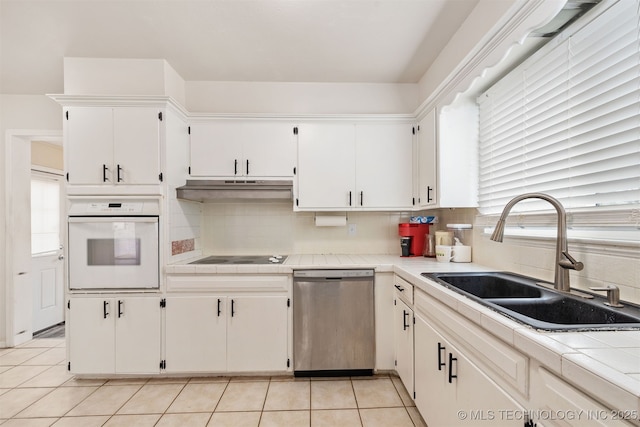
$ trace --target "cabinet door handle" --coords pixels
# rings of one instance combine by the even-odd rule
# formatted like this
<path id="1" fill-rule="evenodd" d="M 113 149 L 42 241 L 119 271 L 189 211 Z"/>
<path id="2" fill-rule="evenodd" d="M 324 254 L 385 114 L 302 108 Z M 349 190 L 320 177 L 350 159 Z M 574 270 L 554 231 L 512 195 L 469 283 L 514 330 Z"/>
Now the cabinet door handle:
<path id="1" fill-rule="evenodd" d="M 124 303 L 122 300 L 118 300 L 118 318 L 122 317 L 124 315 L 123 306 L 124 308 Z"/>
<path id="2" fill-rule="evenodd" d="M 410 313 L 405 310 L 403 310 L 403 330 L 404 330 L 408 329 L 410 325 L 409 324 L 407 321 L 409 314 Z"/>
<path id="3" fill-rule="evenodd" d="M 108 313 L 107 309 L 109 305 L 109 302 L 107 301 L 103 301 L 103 318 L 106 319 L 109 314 L 109 311 Z"/>
<path id="4" fill-rule="evenodd" d="M 221 299 L 218 299 L 217 302 L 217 316 L 220 317 L 221 313 Z"/>
<path id="5" fill-rule="evenodd" d="M 427 188 L 427 203 L 431 202 L 433 200 L 431 196 L 431 193 L 432 189 L 429 185 Z"/>
<path id="6" fill-rule="evenodd" d="M 360 194 L 360 205 L 363 206 L 363 191 L 361 191 Z"/>
<path id="7" fill-rule="evenodd" d="M 123 181 L 122 176 L 121 178 L 121 173 L 122 169 L 120 165 L 118 163 L 117 168 L 117 182 L 119 182 Z"/>
<path id="8" fill-rule="evenodd" d="M 234 161 L 234 175 L 237 175 L 238 169 L 238 161 L 236 158 Z"/>
<path id="9" fill-rule="evenodd" d="M 405 289 L 398 285 L 395 285 L 393 286 L 401 292 L 404 292 Z"/>
<path id="10" fill-rule="evenodd" d="M 456 361 L 457 363 L 457 358 L 453 357 L 452 353 L 449 353 L 449 367 L 448 382 L 451 383 L 453 378 L 457 378 L 457 374 L 454 375 L 453 372 L 453 362 Z"/>
<path id="11" fill-rule="evenodd" d="M 233 299 L 231 301 L 231 317 L 234 317 L 235 313 L 235 303 Z"/>
<path id="12" fill-rule="evenodd" d="M 108 169 L 106 164 L 103 164 L 103 182 L 107 182 L 108 181 L 107 174 Z"/>
<path id="13" fill-rule="evenodd" d="M 352 193 L 353 192 L 349 191 L 349 206 L 352 206 Z"/>
<path id="14" fill-rule="evenodd" d="M 443 351 L 447 348 L 440 343 L 438 343 L 438 370 L 442 370 L 443 367 L 446 366 L 446 363 L 442 361 L 442 357 Z"/>
<path id="15" fill-rule="evenodd" d="M 246 160 L 246 175 L 249 175 L 249 160 Z"/>

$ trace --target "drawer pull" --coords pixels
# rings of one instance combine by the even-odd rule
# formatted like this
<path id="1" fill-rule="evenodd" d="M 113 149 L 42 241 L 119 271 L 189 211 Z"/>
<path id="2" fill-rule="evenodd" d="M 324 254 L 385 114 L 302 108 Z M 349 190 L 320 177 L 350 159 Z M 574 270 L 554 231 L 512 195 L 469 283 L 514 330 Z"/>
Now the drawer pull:
<path id="1" fill-rule="evenodd" d="M 455 378 L 457 378 L 457 374 L 454 375 L 453 372 L 453 362 L 456 361 L 457 363 L 457 358 L 453 357 L 452 353 L 449 353 L 449 372 L 448 379 L 449 383 L 452 383 L 452 379 Z"/>
<path id="2" fill-rule="evenodd" d="M 405 289 L 402 287 L 398 285 L 394 285 L 396 289 L 397 289 L 401 292 L 404 292 Z"/>
<path id="3" fill-rule="evenodd" d="M 446 366 L 446 363 L 442 361 L 442 357 L 443 351 L 447 350 L 445 349 L 447 348 L 440 343 L 438 343 L 438 370 L 442 370 L 442 367 Z"/>

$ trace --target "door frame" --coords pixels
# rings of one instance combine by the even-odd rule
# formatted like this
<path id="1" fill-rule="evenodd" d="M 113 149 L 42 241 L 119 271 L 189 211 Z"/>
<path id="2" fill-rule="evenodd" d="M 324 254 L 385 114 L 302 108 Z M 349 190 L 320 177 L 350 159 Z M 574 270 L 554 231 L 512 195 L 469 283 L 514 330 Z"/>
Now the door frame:
<path id="1" fill-rule="evenodd" d="M 62 141 L 62 130 L 38 130 L 20 129 L 18 130 L 7 130 L 5 134 L 5 177 L 4 193 L 5 197 L 4 220 L 5 237 L 4 286 L 4 321 L 5 325 L 4 338 L 4 346 L 11 347 L 16 346 L 16 335 L 14 317 L 16 310 L 16 305 L 14 301 L 15 290 L 14 283 L 15 272 L 13 263 L 14 257 L 13 249 L 14 245 L 14 235 L 8 231 L 13 229 L 15 214 L 26 215 L 31 213 L 15 212 L 13 199 L 10 195 L 14 178 L 17 173 L 15 159 L 18 155 L 19 150 L 15 147 L 20 144 L 27 144 L 27 150 L 31 150 L 30 144 L 33 140 L 56 142 Z M 29 177 L 30 175 L 31 165 L 29 161 Z"/>

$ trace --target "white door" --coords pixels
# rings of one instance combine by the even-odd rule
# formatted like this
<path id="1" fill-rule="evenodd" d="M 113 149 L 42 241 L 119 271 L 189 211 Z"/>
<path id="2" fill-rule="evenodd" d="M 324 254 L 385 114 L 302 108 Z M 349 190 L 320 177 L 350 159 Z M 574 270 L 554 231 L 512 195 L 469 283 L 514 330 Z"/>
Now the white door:
<path id="1" fill-rule="evenodd" d="M 356 199 L 355 206 L 369 208 L 411 208 L 413 204 L 413 170 L 411 166 L 413 157 L 413 124 L 357 124 L 356 129 Z"/>
<path id="2" fill-rule="evenodd" d="M 242 160 L 242 147 L 239 132 L 238 122 L 220 121 L 211 123 L 196 123 L 191 125 L 190 160 L 191 176 L 212 177 L 231 177 L 243 175 Z"/>
<path id="3" fill-rule="evenodd" d="M 227 316 L 228 325 L 227 332 L 227 369 L 232 372 L 253 371 L 287 371 L 287 353 L 288 319 L 287 296 L 257 296 L 255 297 L 229 297 L 228 301 Z"/>
<path id="4" fill-rule="evenodd" d="M 69 300 L 68 317 L 69 326 L 68 349 L 71 374 L 109 374 L 115 372 L 115 318 L 117 314 L 114 299 L 102 298 L 73 298 Z"/>
<path id="5" fill-rule="evenodd" d="M 130 297 L 126 298 L 117 298 L 114 303 L 115 329 L 115 369 L 117 373 L 134 374 L 151 374 L 160 372 L 161 342 L 160 299 L 156 297 Z"/>
<path id="6" fill-rule="evenodd" d="M 436 150 L 437 142 L 436 113 L 435 109 L 428 113 L 420 123 L 419 128 L 418 162 L 419 182 L 418 194 L 419 198 L 419 203 L 420 207 L 429 206 L 437 205 L 436 184 L 436 179 L 437 175 L 436 166 Z"/>
<path id="7" fill-rule="evenodd" d="M 113 114 L 114 125 L 113 129 L 114 171 L 114 181 L 125 184 L 158 184 L 160 180 L 160 127 L 159 110 L 155 108 L 140 108 L 124 107 L 114 109 Z"/>
<path id="8" fill-rule="evenodd" d="M 413 310 L 406 305 L 402 300 L 396 298 L 394 318 L 395 340 L 395 348 L 396 370 L 406 389 L 413 396 L 414 386 L 414 362 L 413 358 L 414 354 Z"/>
<path id="9" fill-rule="evenodd" d="M 66 167 L 70 184 L 94 184 L 115 183 L 115 174 L 113 162 L 113 109 L 108 107 L 72 107 L 66 109 L 64 122 Z"/>
<path id="10" fill-rule="evenodd" d="M 298 208 L 347 208 L 356 206 L 355 181 L 355 124 L 326 124 L 305 124 L 299 128 L 298 141 Z"/>
<path id="11" fill-rule="evenodd" d="M 226 303 L 227 297 L 167 297 L 165 313 L 165 354 L 167 372 L 218 372 L 226 370 Z"/>
<path id="12" fill-rule="evenodd" d="M 63 187 L 62 177 L 58 175 L 33 172 L 31 179 L 31 276 L 33 310 L 32 314 L 33 320 L 32 331 L 39 331 L 64 321 L 64 265 L 62 251 L 62 240 L 63 220 L 62 209 Z"/>
<path id="13" fill-rule="evenodd" d="M 293 124 L 278 122 L 261 122 L 246 122 L 243 127 L 243 157 L 242 170 L 244 175 L 251 177 L 292 177 L 295 164 L 296 146 L 296 138 L 293 131 Z"/>

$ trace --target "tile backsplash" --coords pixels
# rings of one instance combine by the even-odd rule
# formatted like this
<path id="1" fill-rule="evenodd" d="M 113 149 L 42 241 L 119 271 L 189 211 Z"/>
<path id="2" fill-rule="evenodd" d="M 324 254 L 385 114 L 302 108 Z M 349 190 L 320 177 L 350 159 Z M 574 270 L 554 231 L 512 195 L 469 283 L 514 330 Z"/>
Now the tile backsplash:
<path id="1" fill-rule="evenodd" d="M 360 212 L 348 212 L 347 217 L 347 226 L 329 227 L 316 227 L 315 222 L 315 212 L 293 212 L 291 204 L 273 203 L 212 203 L 203 205 L 202 246 L 206 253 L 237 254 L 269 254 L 273 253 L 290 254 L 351 254 L 360 253 L 383 254 L 401 254 L 397 226 L 400 221 L 408 220 L 410 213 Z"/>

